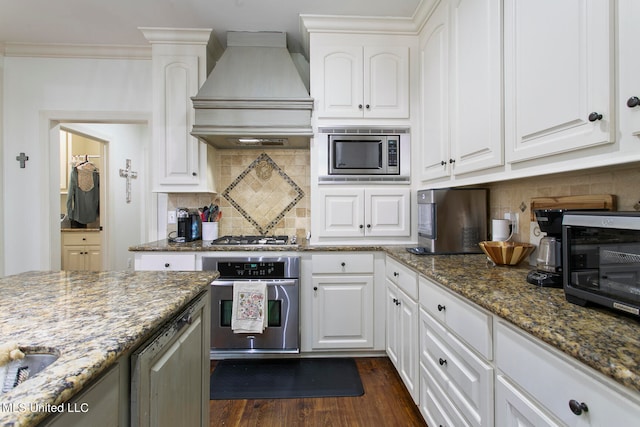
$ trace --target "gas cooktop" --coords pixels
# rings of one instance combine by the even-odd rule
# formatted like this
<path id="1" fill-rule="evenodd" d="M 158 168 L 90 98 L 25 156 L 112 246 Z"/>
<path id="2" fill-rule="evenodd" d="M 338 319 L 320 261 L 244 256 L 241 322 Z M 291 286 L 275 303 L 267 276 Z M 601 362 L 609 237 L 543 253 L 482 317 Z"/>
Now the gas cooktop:
<path id="1" fill-rule="evenodd" d="M 288 236 L 259 236 L 261 235 L 253 236 L 246 236 L 242 235 L 240 236 L 224 236 L 212 241 L 211 245 L 286 245 L 289 241 Z"/>

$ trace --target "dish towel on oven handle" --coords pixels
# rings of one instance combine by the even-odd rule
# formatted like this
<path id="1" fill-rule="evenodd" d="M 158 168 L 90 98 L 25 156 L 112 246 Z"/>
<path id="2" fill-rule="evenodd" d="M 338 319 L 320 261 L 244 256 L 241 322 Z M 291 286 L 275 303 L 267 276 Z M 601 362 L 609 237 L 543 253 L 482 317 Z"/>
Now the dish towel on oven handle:
<path id="1" fill-rule="evenodd" d="M 233 333 L 262 333 L 267 325 L 267 312 L 268 308 L 267 295 L 267 286 L 265 282 L 257 281 L 250 282 L 244 281 L 239 281 L 233 283 L 233 297 L 231 326 Z"/>

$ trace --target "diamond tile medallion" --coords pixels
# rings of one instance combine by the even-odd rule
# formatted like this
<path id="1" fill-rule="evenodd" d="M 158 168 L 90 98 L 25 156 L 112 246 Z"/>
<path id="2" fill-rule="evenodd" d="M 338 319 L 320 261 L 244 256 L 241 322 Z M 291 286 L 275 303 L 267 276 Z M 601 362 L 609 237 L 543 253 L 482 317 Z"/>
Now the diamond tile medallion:
<path id="1" fill-rule="evenodd" d="M 304 196 L 304 192 L 266 153 L 262 153 L 223 191 L 222 196 L 248 221 L 254 226 L 261 235 L 265 235 L 281 221 L 285 216 Z"/>

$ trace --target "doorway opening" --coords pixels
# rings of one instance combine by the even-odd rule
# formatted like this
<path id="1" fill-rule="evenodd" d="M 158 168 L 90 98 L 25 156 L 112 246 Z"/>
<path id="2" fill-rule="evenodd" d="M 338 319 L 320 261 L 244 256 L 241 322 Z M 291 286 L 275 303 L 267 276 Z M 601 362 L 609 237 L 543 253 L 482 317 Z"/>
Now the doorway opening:
<path id="1" fill-rule="evenodd" d="M 63 257 L 63 245 L 61 229 L 61 214 L 66 212 L 66 195 L 61 194 L 61 183 L 68 180 L 68 168 L 74 159 L 66 155 L 64 161 L 61 156 L 61 131 L 65 131 L 91 139 L 100 142 L 102 149 L 99 170 L 101 192 L 100 201 L 99 230 L 100 239 L 96 245 L 100 248 L 101 270 L 122 270 L 133 269 L 133 254 L 128 251 L 129 247 L 148 241 L 156 226 L 157 208 L 157 196 L 150 191 L 149 164 L 149 149 L 151 136 L 150 115 L 146 113 L 45 111 L 41 115 L 41 128 L 43 132 L 43 151 L 49 159 L 46 188 L 48 203 L 45 216 L 49 218 L 48 232 L 43 235 L 42 258 L 49 258 L 49 268 L 54 270 L 61 269 Z M 128 163 L 137 177 L 129 181 L 121 176 L 119 171 L 126 168 Z M 86 258 L 98 259 L 95 253 L 87 253 Z M 83 233 L 83 229 L 73 228 L 73 233 Z M 98 158 L 88 158 L 92 162 L 97 164 Z M 83 150 L 79 155 L 92 154 Z M 81 252 L 91 252 L 92 248 Z M 92 267 L 93 260 L 87 262 Z"/>
<path id="2" fill-rule="evenodd" d="M 103 174 L 107 163 L 106 150 L 107 143 L 64 127 L 60 127 L 60 196 L 61 270 L 99 271 L 103 269 L 103 241 L 101 220 L 104 216 L 108 191 L 108 181 Z"/>

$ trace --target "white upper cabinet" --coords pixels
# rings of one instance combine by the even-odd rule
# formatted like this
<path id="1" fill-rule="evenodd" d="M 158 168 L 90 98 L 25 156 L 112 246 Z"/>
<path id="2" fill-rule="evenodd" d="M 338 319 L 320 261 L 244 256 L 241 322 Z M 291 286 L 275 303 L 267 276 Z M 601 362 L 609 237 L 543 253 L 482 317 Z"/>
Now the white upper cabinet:
<path id="1" fill-rule="evenodd" d="M 195 116 L 191 98 L 196 95 L 199 88 L 206 78 L 207 41 L 209 40 L 210 30 L 146 28 L 141 30 L 152 45 L 153 91 L 154 100 L 153 123 L 153 143 L 152 156 L 154 168 L 153 190 L 157 192 L 194 192 L 211 193 L 215 192 L 212 172 L 207 169 L 212 150 L 207 144 L 198 140 L 190 134 Z"/>
<path id="2" fill-rule="evenodd" d="M 338 38 L 332 36 L 327 45 L 322 35 L 317 35 L 312 41 L 310 57 L 311 79 L 311 95 L 316 101 L 316 113 L 318 118 L 409 118 L 409 43 L 385 45 L 385 39 L 372 35 L 371 39 L 360 38 L 356 41 L 346 35 Z"/>
<path id="3" fill-rule="evenodd" d="M 450 77 L 450 102 L 451 144 L 454 163 L 452 172 L 459 174 L 484 169 L 503 164 L 502 113 L 502 82 L 501 78 L 502 32 L 502 0 L 451 0 Z"/>
<path id="4" fill-rule="evenodd" d="M 422 132 L 420 156 L 420 179 L 426 180 L 449 176 L 450 170 L 450 144 L 448 123 L 449 93 L 448 86 L 449 12 L 448 1 L 439 4 L 427 22 L 421 34 L 420 53 L 421 77 L 421 100 L 422 112 L 420 117 Z"/>
<path id="5" fill-rule="evenodd" d="M 410 235 L 410 189 L 389 187 L 364 189 L 360 188 L 330 187 L 319 190 L 319 195 L 323 209 L 317 217 L 319 227 L 318 232 L 319 237 L 338 237 L 342 238 L 355 237 L 406 237 Z"/>
<path id="6" fill-rule="evenodd" d="M 619 98 L 617 102 L 617 107 L 619 112 L 621 137 L 625 144 L 629 143 L 631 148 L 637 151 L 640 146 L 640 108 L 640 55 L 638 55 L 640 39 L 640 26 L 637 22 L 640 18 L 640 3 L 636 0 L 619 0 L 618 5 L 618 44 L 619 59 L 618 63 L 619 81 Z"/>
<path id="7" fill-rule="evenodd" d="M 505 137 L 508 162 L 517 162 L 614 142 L 616 122 L 614 118 L 613 27 L 613 2 L 606 0 L 578 0 L 566 1 L 544 0 L 533 2 L 506 0 L 504 24 L 505 96 Z"/>
<path id="8" fill-rule="evenodd" d="M 472 1 L 468 0 L 446 0 L 441 2 L 430 17 L 420 35 L 421 77 L 421 100 L 422 146 L 420 179 L 426 180 L 472 172 L 502 165 L 504 161 L 502 131 L 501 30 L 501 0 Z"/>

